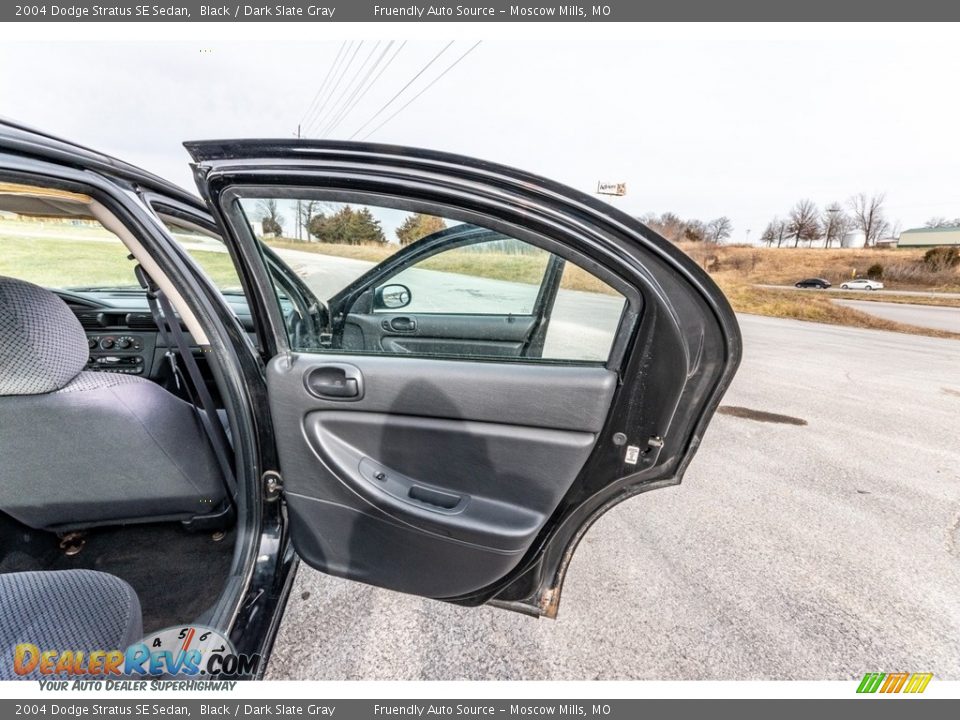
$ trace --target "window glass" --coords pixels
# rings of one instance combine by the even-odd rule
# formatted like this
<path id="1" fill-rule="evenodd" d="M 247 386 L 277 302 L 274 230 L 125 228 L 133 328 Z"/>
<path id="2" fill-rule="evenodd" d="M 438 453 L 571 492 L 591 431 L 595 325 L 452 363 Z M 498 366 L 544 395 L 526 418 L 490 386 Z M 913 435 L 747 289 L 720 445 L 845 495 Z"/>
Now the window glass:
<path id="1" fill-rule="evenodd" d="M 17 278 L 50 288 L 75 290 L 129 288 L 139 288 L 134 272 L 135 263 L 127 258 L 129 252 L 117 236 L 108 230 L 90 214 L 85 196 L 40 188 L 4 184 L 0 189 L 0 274 Z"/>
<path id="2" fill-rule="evenodd" d="M 294 349 L 315 352 L 340 352 L 600 363 L 608 359 L 626 302 L 623 295 L 586 269 L 543 248 L 494 230 L 447 217 L 365 204 L 270 198 L 245 198 L 240 201 L 241 214 L 255 237 L 296 275 L 319 302 L 323 317 L 312 318 L 320 329 L 312 335 L 304 332 L 302 318 L 285 317 L 288 326 L 300 329 L 289 338 Z M 323 335 L 322 346 L 307 340 Z"/>
<path id="3" fill-rule="evenodd" d="M 242 293 L 241 283 L 231 257 L 221 238 L 215 234 L 204 232 L 168 217 L 162 217 L 163 222 L 172 236 L 208 276 L 218 289 L 226 293 Z"/>
<path id="4" fill-rule="evenodd" d="M 440 252 L 390 277 L 389 285 L 402 285 L 410 291 L 410 302 L 403 309 L 405 313 L 512 315 L 533 315 L 550 253 L 538 247 L 491 232 L 495 239 L 474 243 Z M 394 312 L 388 307 L 374 307 L 374 312 Z"/>
<path id="5" fill-rule="evenodd" d="M 624 306 L 624 297 L 609 285 L 575 264 L 566 262 L 545 341 L 544 356 L 560 359 L 605 361 L 609 354 L 611 343 L 618 330 Z"/>

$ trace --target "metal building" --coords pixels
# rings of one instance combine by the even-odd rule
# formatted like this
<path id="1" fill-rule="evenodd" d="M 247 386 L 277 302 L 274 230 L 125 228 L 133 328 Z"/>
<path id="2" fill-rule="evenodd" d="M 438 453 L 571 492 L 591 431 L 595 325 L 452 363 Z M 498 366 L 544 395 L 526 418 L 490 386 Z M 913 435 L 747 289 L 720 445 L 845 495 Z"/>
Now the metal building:
<path id="1" fill-rule="evenodd" d="M 927 247 L 951 245 L 960 246 L 960 227 L 942 227 L 940 228 L 916 228 L 903 231 L 899 239 L 898 247 Z"/>

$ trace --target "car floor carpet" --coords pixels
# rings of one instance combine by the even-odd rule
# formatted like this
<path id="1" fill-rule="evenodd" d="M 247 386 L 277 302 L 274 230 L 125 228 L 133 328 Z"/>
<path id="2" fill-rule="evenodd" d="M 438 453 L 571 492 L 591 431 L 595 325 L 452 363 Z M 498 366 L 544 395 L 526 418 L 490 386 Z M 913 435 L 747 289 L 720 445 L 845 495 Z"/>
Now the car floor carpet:
<path id="1" fill-rule="evenodd" d="M 144 633 L 194 620 L 215 603 L 226 581 L 234 549 L 234 532 L 230 531 L 217 543 L 210 533 L 188 533 L 177 523 L 152 524 L 92 529 L 87 532 L 82 550 L 75 556 L 68 556 L 59 548 L 60 540 L 54 533 L 34 530 L 0 512 L 0 573 L 43 570 L 88 569 L 110 573 L 127 581 L 137 592 L 143 612 Z"/>

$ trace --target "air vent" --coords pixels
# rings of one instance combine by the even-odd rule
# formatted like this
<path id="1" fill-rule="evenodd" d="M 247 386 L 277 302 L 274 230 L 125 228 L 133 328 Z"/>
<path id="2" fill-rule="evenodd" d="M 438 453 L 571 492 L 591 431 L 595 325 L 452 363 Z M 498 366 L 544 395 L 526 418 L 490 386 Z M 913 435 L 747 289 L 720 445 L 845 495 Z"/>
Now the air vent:
<path id="1" fill-rule="evenodd" d="M 125 323 L 129 329 L 156 329 L 156 325 L 151 313 L 143 312 L 135 312 L 126 314 Z"/>
<path id="2" fill-rule="evenodd" d="M 76 315 L 81 324 L 85 328 L 97 328 L 102 327 L 101 318 L 101 313 L 98 311 L 83 310 L 79 311 L 74 310 Z"/>

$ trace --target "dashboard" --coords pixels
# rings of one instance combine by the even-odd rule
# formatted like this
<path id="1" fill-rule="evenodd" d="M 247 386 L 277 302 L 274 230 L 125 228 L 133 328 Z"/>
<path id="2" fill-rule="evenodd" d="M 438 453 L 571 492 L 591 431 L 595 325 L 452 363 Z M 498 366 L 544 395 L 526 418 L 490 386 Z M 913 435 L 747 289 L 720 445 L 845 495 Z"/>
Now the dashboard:
<path id="1" fill-rule="evenodd" d="M 86 332 L 89 354 L 85 370 L 131 374 L 157 380 L 165 368 L 163 361 L 167 348 L 152 316 L 144 290 L 137 288 L 92 288 L 79 290 L 53 290 L 68 306 L 75 315 Z M 222 295 L 247 332 L 252 335 L 254 331 L 253 321 L 244 295 L 229 293 Z M 199 354 L 199 348 L 186 333 L 191 345 Z"/>

